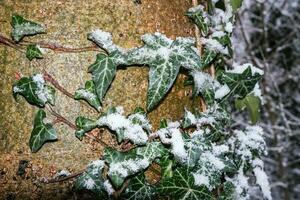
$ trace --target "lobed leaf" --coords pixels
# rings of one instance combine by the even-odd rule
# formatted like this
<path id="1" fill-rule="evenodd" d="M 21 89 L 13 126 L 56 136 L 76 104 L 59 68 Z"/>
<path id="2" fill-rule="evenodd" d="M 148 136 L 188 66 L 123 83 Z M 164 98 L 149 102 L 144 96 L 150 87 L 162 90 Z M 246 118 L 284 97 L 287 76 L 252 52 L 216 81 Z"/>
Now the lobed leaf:
<path id="1" fill-rule="evenodd" d="M 43 121 L 46 116 L 46 112 L 40 109 L 36 114 L 34 121 L 34 127 L 31 133 L 31 136 L 29 142 L 29 146 L 32 152 L 36 152 L 42 147 L 45 142 L 57 140 L 57 137 L 56 132 L 51 124 L 47 123 L 45 124 Z"/>

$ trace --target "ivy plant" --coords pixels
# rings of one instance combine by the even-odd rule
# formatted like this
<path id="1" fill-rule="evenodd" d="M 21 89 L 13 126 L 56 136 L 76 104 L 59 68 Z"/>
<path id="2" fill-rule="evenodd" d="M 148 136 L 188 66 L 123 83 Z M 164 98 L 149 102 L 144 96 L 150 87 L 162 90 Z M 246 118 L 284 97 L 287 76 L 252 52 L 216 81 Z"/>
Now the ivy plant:
<path id="1" fill-rule="evenodd" d="M 94 195 L 96 199 L 109 199 L 113 198 L 128 199 L 159 199 L 163 198 L 196 200 L 201 199 L 248 199 L 251 185 L 249 180 L 252 172 L 256 178 L 255 182 L 262 190 L 265 199 L 271 199 L 270 189 L 267 178 L 263 169 L 263 163 L 260 158 L 266 151 L 266 145 L 263 136 L 263 130 L 257 125 L 250 125 L 240 129 L 232 129 L 232 118 L 230 113 L 234 108 L 241 109 L 247 108 L 250 112 L 252 122 L 256 124 L 258 117 L 260 100 L 258 96 L 259 82 L 264 72 L 250 64 L 230 66 L 226 61 L 232 58 L 231 34 L 235 20 L 235 12 L 241 4 L 241 0 L 233 0 L 215 1 L 209 0 L 207 6 L 199 5 L 188 10 L 187 15 L 197 26 L 202 34 L 201 38 L 190 38 L 178 37 L 173 40 L 160 33 L 146 34 L 141 37 L 144 45 L 130 49 L 125 49 L 115 44 L 110 33 L 98 29 L 88 34 L 88 39 L 97 44 L 106 53 L 100 53 L 95 57 L 95 62 L 88 67 L 88 72 L 92 74 L 92 79 L 87 81 L 84 86 L 78 89 L 74 96 L 70 95 L 74 100 L 84 100 L 91 106 L 101 113 L 96 119 L 91 119 L 84 116 L 78 116 L 74 126 L 76 137 L 81 140 L 96 128 L 106 128 L 115 135 L 116 141 L 120 146 L 129 144 L 130 148 L 123 150 L 117 147 L 105 147 L 102 158 L 91 162 L 80 176 L 76 179 L 74 188 L 78 191 L 87 191 Z M 39 107 L 34 122 L 34 126 L 29 143 L 32 152 L 37 152 L 45 142 L 58 139 L 53 124 L 45 123 L 46 113 L 43 109 L 55 105 L 55 91 L 51 84 L 61 91 L 60 85 L 40 73 L 26 77 L 21 77 L 13 86 L 13 96 L 21 95 L 31 104 Z M 101 105 L 119 67 L 132 66 L 149 67 L 149 79 L 146 111 L 141 108 L 137 109 L 129 115 L 125 115 L 122 107 L 113 107 L 103 112 Z M 162 101 L 172 86 L 181 69 L 190 75 L 185 83 L 193 85 L 193 98 L 200 96 L 206 104 L 206 110 L 200 110 L 193 107 L 193 112 L 186 110 L 182 119 L 178 121 L 170 121 L 162 118 L 159 130 L 153 130 L 147 115 Z M 14 14 L 12 23 L 13 29 L 12 37 L 18 43 L 23 37 L 44 32 L 41 25 L 27 20 Z M 43 58 L 41 52 L 37 46 L 33 44 L 27 48 L 27 56 L 29 60 L 36 58 Z M 157 183 L 152 183 L 147 175 L 149 171 L 155 173 L 158 177 Z M 196 47 L 195 40 L 201 40 L 204 49 L 202 55 Z M 216 70 L 215 77 L 206 70 L 212 64 Z M 50 109 L 50 113 L 57 117 L 57 113 Z"/>

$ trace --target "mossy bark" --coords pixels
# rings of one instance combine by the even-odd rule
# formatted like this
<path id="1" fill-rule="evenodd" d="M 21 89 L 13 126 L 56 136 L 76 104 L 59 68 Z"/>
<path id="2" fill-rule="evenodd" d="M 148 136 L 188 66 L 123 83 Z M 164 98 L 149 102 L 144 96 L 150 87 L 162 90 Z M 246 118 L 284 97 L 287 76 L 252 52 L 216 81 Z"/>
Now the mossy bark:
<path id="1" fill-rule="evenodd" d="M 46 185 L 39 182 L 42 177 L 51 177 L 58 171 L 64 169 L 74 172 L 81 170 L 91 161 L 100 157 L 103 149 L 101 145 L 88 140 L 80 141 L 75 138 L 73 131 L 65 125 L 55 124 L 59 138 L 58 142 L 45 144 L 38 153 L 32 154 L 29 149 L 28 142 L 32 128 L 32 121 L 37 108 L 30 105 L 22 98 L 17 102 L 12 97 L 12 85 L 15 80 L 15 73 L 20 72 L 25 75 L 29 75 L 33 73 L 40 73 L 44 69 L 56 78 L 68 91 L 73 92 L 92 77 L 87 72 L 87 67 L 95 61 L 96 52 L 68 53 L 58 53 L 51 51 L 47 51 L 44 59 L 32 61 L 27 60 L 24 53 L 0 44 L 0 85 L 1 89 L 0 108 L 1 117 L 0 122 L 0 199 L 11 197 L 17 197 L 17 199 L 53 199 L 74 198 L 71 188 L 71 182 L 66 182 L 62 184 L 52 184 Z M 194 28 L 183 14 L 191 5 L 191 0 L 142 0 L 140 4 L 135 4 L 133 0 L 103 0 L 97 1 L 63 0 L 59 1 L 45 0 L 1 0 L 0 5 L 0 27 L 1 33 L 9 37 L 11 31 L 10 20 L 13 13 L 17 13 L 27 18 L 45 25 L 47 29 L 47 34 L 34 36 L 26 39 L 32 41 L 44 41 L 50 43 L 55 43 L 71 47 L 79 47 L 92 45 L 86 38 L 87 33 L 97 28 L 112 32 L 114 41 L 121 46 L 128 48 L 134 47 L 141 44 L 140 36 L 146 33 L 161 32 L 172 38 L 179 36 L 193 36 Z M 103 110 L 111 106 L 123 106 L 127 114 L 138 106 L 145 108 L 146 100 L 146 93 L 148 82 L 148 67 L 131 67 L 119 71 L 105 98 Z M 149 114 L 150 120 L 156 129 L 161 118 L 176 120 L 182 117 L 184 106 L 189 107 L 192 103 L 189 98 L 188 89 L 183 86 L 185 75 L 180 74 L 175 85 L 159 106 Z M 85 104 L 75 101 L 58 92 L 55 109 L 71 121 L 75 121 L 76 116 L 81 115 L 95 118 L 99 114 Z M 25 170 L 25 176 L 17 175 L 20 160 L 26 160 L 30 161 Z M 102 136 L 111 139 L 106 131 Z"/>

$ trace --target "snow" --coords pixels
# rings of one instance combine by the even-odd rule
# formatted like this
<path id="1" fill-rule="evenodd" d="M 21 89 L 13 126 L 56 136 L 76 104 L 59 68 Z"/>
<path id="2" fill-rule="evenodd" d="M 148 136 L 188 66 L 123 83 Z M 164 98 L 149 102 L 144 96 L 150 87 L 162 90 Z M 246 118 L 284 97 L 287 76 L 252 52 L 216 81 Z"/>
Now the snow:
<path id="1" fill-rule="evenodd" d="M 232 143 L 238 142 L 238 147 L 236 151 L 237 154 L 242 156 L 242 159 L 248 159 L 253 157 L 252 154 L 252 150 L 256 150 L 260 152 L 261 153 L 266 153 L 266 145 L 262 135 L 263 135 L 263 130 L 261 127 L 257 126 L 248 126 L 245 131 L 237 130 L 234 131 L 236 138 L 232 138 L 227 142 Z"/>
<path id="2" fill-rule="evenodd" d="M 24 89 L 17 87 L 19 86 L 14 86 L 13 89 L 14 94 L 15 93 L 19 93 L 24 91 Z"/>
<path id="3" fill-rule="evenodd" d="M 42 101 L 44 103 L 45 103 L 49 100 L 47 99 L 51 99 L 52 97 L 50 93 L 50 92 L 46 86 L 45 88 L 45 81 L 42 74 L 35 74 L 32 78 L 33 82 L 35 82 L 37 86 L 37 90 L 35 92 L 36 96 L 37 94 L 38 99 Z"/>
<path id="4" fill-rule="evenodd" d="M 252 75 L 255 75 L 257 73 L 261 75 L 265 74 L 264 73 L 263 70 L 259 69 L 260 68 L 255 67 L 250 63 L 242 64 L 244 65 L 239 65 L 235 63 L 234 65 L 233 63 L 233 67 L 235 67 L 231 70 L 227 70 L 226 72 L 231 73 L 242 74 L 249 66 L 251 69 Z"/>
<path id="5" fill-rule="evenodd" d="M 60 177 L 65 176 L 63 177 L 68 176 L 71 174 L 69 171 L 65 170 L 62 170 L 58 172 L 55 176 L 56 177 Z"/>
<path id="6" fill-rule="evenodd" d="M 230 89 L 226 83 L 225 85 L 222 85 L 217 91 L 216 89 L 215 95 L 215 99 L 221 99 L 227 95 L 230 91 Z"/>
<path id="7" fill-rule="evenodd" d="M 213 87 L 214 81 L 214 80 L 210 74 L 199 71 L 194 71 L 190 73 L 193 76 L 194 82 L 196 89 L 196 93 L 202 92 L 206 89 L 212 87 Z"/>
<path id="8" fill-rule="evenodd" d="M 109 172 L 107 172 L 111 175 L 118 175 L 121 177 L 126 178 L 128 175 L 133 174 L 148 167 L 150 164 L 148 160 L 146 159 L 130 159 L 124 161 L 110 164 Z"/>
<path id="9" fill-rule="evenodd" d="M 230 22 L 226 23 L 226 24 L 224 28 L 227 33 L 232 33 L 233 29 L 233 24 Z"/>
<path id="10" fill-rule="evenodd" d="M 95 94 L 91 92 L 89 92 L 85 90 L 77 90 L 77 92 L 81 94 L 84 98 L 93 100 L 97 98 Z"/>
<path id="11" fill-rule="evenodd" d="M 265 100 L 264 102 L 264 99 L 262 95 L 262 92 L 260 88 L 259 83 L 256 83 L 256 84 L 252 92 L 254 95 L 255 96 L 259 98 L 262 104 L 264 104 Z"/>
<path id="12" fill-rule="evenodd" d="M 119 48 L 113 43 L 112 36 L 109 32 L 101 31 L 103 30 L 96 29 L 90 33 L 88 37 L 98 45 L 102 47 L 107 50 L 107 51 L 111 53 L 112 52 L 118 50 Z"/>
<path id="13" fill-rule="evenodd" d="M 96 184 L 94 180 L 92 178 L 88 178 L 87 180 L 86 178 L 83 184 L 84 187 L 89 190 L 94 188 Z"/>
<path id="14" fill-rule="evenodd" d="M 234 184 L 235 188 L 235 198 L 233 199 L 245 200 L 249 199 L 249 193 L 248 195 L 247 191 L 249 188 L 248 177 L 245 176 L 243 172 L 243 167 L 244 166 L 240 167 L 237 175 L 235 175 L 235 177 L 231 179 L 227 177 L 226 179 Z"/>
<path id="15" fill-rule="evenodd" d="M 199 5 L 188 9 L 188 12 L 195 13 L 199 12 L 203 12 L 204 10 L 204 6 L 203 5 Z"/>
<path id="16" fill-rule="evenodd" d="M 103 168 L 105 163 L 104 162 L 103 160 L 94 160 L 96 161 L 92 161 L 89 165 L 89 166 L 93 166 L 99 168 Z"/>
<path id="17" fill-rule="evenodd" d="M 202 174 L 194 173 L 192 173 L 192 174 L 194 178 L 195 183 L 194 184 L 198 186 L 204 185 L 205 186 L 209 188 L 210 187 L 209 178 L 206 176 Z"/>
<path id="18" fill-rule="evenodd" d="M 106 190 L 109 195 L 112 195 L 115 191 L 112 186 L 110 182 L 108 181 L 110 180 L 106 180 L 103 184 L 105 190 Z"/>
<path id="19" fill-rule="evenodd" d="M 253 160 L 253 166 L 255 166 L 253 170 L 256 177 L 256 182 L 260 187 L 265 198 L 269 200 L 273 199 L 272 198 L 271 195 L 271 191 L 267 175 L 266 174 L 263 170 L 263 164 L 262 160 L 261 160 L 257 158 Z"/>
<path id="20" fill-rule="evenodd" d="M 201 40 L 202 44 L 206 46 L 209 50 L 219 53 L 226 55 L 230 54 L 229 53 L 227 47 L 225 47 L 219 42 L 215 39 L 207 38 L 203 38 L 202 36 Z"/>
<path id="21" fill-rule="evenodd" d="M 143 129 L 143 127 L 150 127 L 150 124 L 145 124 L 142 126 L 138 124 L 134 124 L 131 120 L 122 115 L 124 111 L 123 112 L 123 108 L 119 107 L 118 109 L 117 107 L 117 112 L 101 117 L 97 120 L 97 124 L 100 126 L 104 125 L 109 127 L 110 129 L 114 131 L 118 131 L 123 130 L 125 139 L 129 139 L 130 140 L 135 144 L 144 144 L 147 142 L 148 138 L 147 134 Z"/>
<path id="22" fill-rule="evenodd" d="M 220 38 L 226 35 L 227 34 L 223 31 L 216 31 L 212 33 L 211 37 L 214 38 Z"/>
<path id="23" fill-rule="evenodd" d="M 185 118 L 189 120 L 191 124 L 196 124 L 196 119 L 195 115 L 191 113 L 191 112 L 186 109 L 185 110 Z"/>
<path id="24" fill-rule="evenodd" d="M 159 136 L 162 143 L 171 145 L 171 152 L 175 157 L 178 160 L 183 163 L 186 161 L 187 157 L 187 153 L 185 149 L 185 145 L 182 136 L 182 134 L 179 129 L 180 123 L 178 122 L 169 122 L 168 125 L 168 127 L 158 130 L 157 133 Z"/>

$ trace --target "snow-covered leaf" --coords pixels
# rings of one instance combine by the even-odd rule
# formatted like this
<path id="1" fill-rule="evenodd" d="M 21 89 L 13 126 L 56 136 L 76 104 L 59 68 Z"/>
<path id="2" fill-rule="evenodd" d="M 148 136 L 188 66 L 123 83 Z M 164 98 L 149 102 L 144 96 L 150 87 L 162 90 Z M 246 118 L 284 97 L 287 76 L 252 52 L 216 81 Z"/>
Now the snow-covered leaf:
<path id="1" fill-rule="evenodd" d="M 46 118 L 46 112 L 40 109 L 36 114 L 34 121 L 34 127 L 31 133 L 31 136 L 29 142 L 29 146 L 32 152 L 37 152 L 42 146 L 45 142 L 57 140 L 57 137 L 56 132 L 52 125 L 53 124 L 45 123 L 43 122 L 44 118 Z"/>
<path id="2" fill-rule="evenodd" d="M 75 186 L 75 190 L 79 191 L 86 190 L 90 191 L 95 195 L 96 199 L 108 199 L 108 195 L 109 196 L 105 187 L 105 181 L 102 176 L 102 172 L 104 165 L 104 161 L 100 160 L 97 160 L 90 163 L 84 173 L 77 178 L 74 185 Z"/>
<path id="3" fill-rule="evenodd" d="M 124 181 L 128 176 L 133 175 L 140 172 L 145 170 L 150 164 L 149 160 L 146 158 L 142 156 L 136 154 L 135 150 L 130 151 L 125 153 L 126 152 L 119 152 L 110 148 L 106 148 L 104 152 L 104 157 L 105 161 L 109 164 L 109 168 L 108 175 L 114 186 L 117 188 L 121 187 Z"/>
<path id="4" fill-rule="evenodd" d="M 74 98 L 77 99 L 82 99 L 86 101 L 93 107 L 98 111 L 100 111 L 101 107 L 100 102 L 96 94 L 95 90 L 95 86 L 93 82 L 94 81 L 87 81 L 85 84 L 85 88 L 81 88 L 76 91 L 75 94 Z"/>
<path id="5" fill-rule="evenodd" d="M 144 173 L 140 173 L 140 174 L 131 179 L 128 186 L 125 191 L 123 195 L 124 199 L 131 200 L 142 200 L 140 199 L 147 200 L 153 200 L 157 194 L 157 192 L 155 186 L 149 184 L 146 179 Z"/>
<path id="6" fill-rule="evenodd" d="M 211 192 L 205 187 L 201 186 L 196 186 L 195 183 L 193 176 L 191 176 L 191 172 L 189 168 L 183 167 L 175 169 L 172 177 L 163 179 L 159 185 L 158 190 L 161 195 L 170 197 L 172 199 L 178 199 L 185 200 L 183 199 L 194 200 L 212 200 L 213 196 Z"/>
<path id="7" fill-rule="evenodd" d="M 227 84 L 227 85 L 230 89 L 230 93 L 228 94 L 231 94 L 240 98 L 243 98 L 253 90 L 257 82 L 261 79 L 262 75 L 261 74 L 254 71 L 254 73 L 249 65 L 245 70 L 240 73 L 230 72 L 225 72 L 222 74 L 220 78 L 220 82 Z"/>
<path id="8" fill-rule="evenodd" d="M 205 16 L 204 7 L 201 5 L 194 7 L 189 9 L 187 13 L 186 14 L 188 17 L 192 19 L 194 23 L 198 26 L 202 33 L 202 35 L 206 36 L 208 34 L 209 30 L 209 26 L 207 18 L 207 16 Z"/>
<path id="9" fill-rule="evenodd" d="M 13 28 L 12 33 L 13 34 L 11 34 L 14 41 L 18 42 L 25 36 L 29 36 L 38 34 L 43 33 L 45 33 L 45 30 L 43 26 L 35 22 L 30 21 L 23 18 L 22 16 L 14 14 L 12 17 L 12 21 L 11 24 Z"/>
<path id="10" fill-rule="evenodd" d="M 26 56 L 30 61 L 34 59 L 34 58 L 39 59 L 43 58 L 43 55 L 41 50 L 39 46 L 35 44 L 29 44 L 27 47 L 26 52 Z"/>
<path id="11" fill-rule="evenodd" d="M 150 142 L 145 145 L 147 146 L 141 147 L 136 148 L 136 154 L 142 156 L 147 159 L 151 162 L 155 160 L 157 158 L 159 158 L 167 154 L 168 154 L 168 150 L 160 143 L 162 142 Z"/>
<path id="12" fill-rule="evenodd" d="M 13 94 L 15 98 L 18 94 L 23 96 L 27 101 L 29 103 L 40 107 L 44 107 L 46 103 L 50 103 L 50 104 L 54 105 L 55 101 L 55 91 L 52 87 L 47 85 L 42 75 L 41 74 L 37 74 L 29 77 L 23 77 L 19 80 L 13 85 Z"/>
<path id="13" fill-rule="evenodd" d="M 246 98 L 240 99 L 236 99 L 235 101 L 235 105 L 236 109 L 240 110 L 244 110 L 246 107 L 249 112 L 250 114 L 250 118 L 253 124 L 254 124 L 258 121 L 260 114 L 260 101 L 259 97 L 252 95 L 254 94 L 250 94 L 245 97 Z"/>
<path id="14" fill-rule="evenodd" d="M 107 50 L 110 56 L 98 55 L 96 63 L 91 66 L 89 71 L 93 73 L 93 78 L 99 98 L 102 100 L 115 74 L 116 67 L 120 65 L 130 66 L 131 65 L 147 65 L 150 67 L 149 76 L 149 82 L 147 100 L 147 110 L 149 111 L 155 108 L 171 88 L 178 74 L 180 66 L 190 69 L 195 69 L 199 70 L 202 69 L 200 58 L 194 46 L 194 39 L 178 37 L 174 41 L 159 33 L 142 35 L 144 46 L 137 48 L 130 49 L 126 51 L 114 44 L 110 34 L 99 30 L 97 30 L 89 34 L 89 38 L 103 48 Z"/>

